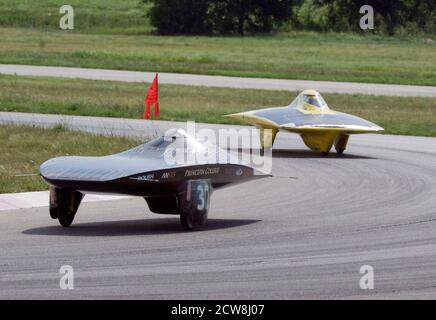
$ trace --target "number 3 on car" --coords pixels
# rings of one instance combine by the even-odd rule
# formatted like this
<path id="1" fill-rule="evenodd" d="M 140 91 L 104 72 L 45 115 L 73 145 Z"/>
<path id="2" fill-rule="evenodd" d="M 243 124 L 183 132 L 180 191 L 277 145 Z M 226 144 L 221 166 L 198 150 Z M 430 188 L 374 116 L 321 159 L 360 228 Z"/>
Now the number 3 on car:
<path id="1" fill-rule="evenodd" d="M 206 179 L 199 179 L 197 180 L 187 180 L 183 185 L 178 197 L 180 205 L 180 220 L 183 227 L 188 230 L 192 229 L 194 225 L 203 225 L 207 222 L 210 203 L 210 194 L 212 189 L 210 180 Z"/>

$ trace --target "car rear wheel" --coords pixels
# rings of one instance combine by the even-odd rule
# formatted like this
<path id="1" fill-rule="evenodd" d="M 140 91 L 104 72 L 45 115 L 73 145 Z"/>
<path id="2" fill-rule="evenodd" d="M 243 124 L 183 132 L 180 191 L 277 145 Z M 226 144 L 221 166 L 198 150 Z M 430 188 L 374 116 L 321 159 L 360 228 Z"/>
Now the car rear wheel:
<path id="1" fill-rule="evenodd" d="M 72 223 L 74 221 L 75 215 L 68 211 L 58 212 L 58 220 L 60 224 L 64 227 L 69 227 Z"/>
<path id="2" fill-rule="evenodd" d="M 74 220 L 76 213 L 81 202 L 83 198 L 83 194 L 75 190 L 69 189 L 61 189 L 50 186 L 50 205 L 49 209 L 51 218 L 55 219 L 57 218 L 60 224 L 64 227 L 69 227 Z"/>
<path id="3" fill-rule="evenodd" d="M 177 203 L 180 214 L 180 219 L 183 229 L 188 230 L 192 230 L 197 225 L 204 225 L 207 221 L 210 204 L 210 197 L 212 190 L 212 186 L 209 179 L 199 179 L 197 180 L 187 180 L 180 186 L 180 190 L 178 194 Z"/>
<path id="4" fill-rule="evenodd" d="M 194 212 L 192 211 L 181 211 L 180 216 L 180 221 L 182 226 L 184 230 L 192 230 L 194 226 Z"/>

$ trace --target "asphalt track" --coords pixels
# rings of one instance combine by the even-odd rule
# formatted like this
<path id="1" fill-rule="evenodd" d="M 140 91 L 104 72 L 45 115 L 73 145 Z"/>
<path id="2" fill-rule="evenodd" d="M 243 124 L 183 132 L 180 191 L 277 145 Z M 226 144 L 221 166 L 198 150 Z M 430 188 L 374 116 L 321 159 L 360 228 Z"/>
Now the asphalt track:
<path id="1" fill-rule="evenodd" d="M 279 134 L 273 154 L 273 173 L 279 177 L 265 179 L 218 191 L 213 194 L 209 224 L 193 233 L 182 231 L 177 217 L 152 214 L 140 198 L 94 203 L 84 203 L 79 210 L 75 223 L 70 229 L 61 228 L 56 221 L 49 219 L 47 207 L 0 212 L 0 298 L 48 298 L 53 299 L 96 298 L 205 299 L 237 299 L 376 298 L 436 298 L 436 138 L 377 135 L 352 136 L 345 156 L 331 155 L 325 158 L 306 150 L 297 135 Z M 73 265 L 75 275 L 74 290 L 59 290 L 59 268 L 63 265 Z M 372 290 L 362 290 L 359 286 L 361 265 L 371 265 L 374 269 L 376 287 Z M 288 180 L 285 176 L 297 176 L 297 180 Z"/>
<path id="2" fill-rule="evenodd" d="M 323 93 L 344 93 L 353 94 L 358 93 L 362 94 L 396 96 L 417 96 L 436 97 L 436 87 L 430 86 L 394 85 L 344 82 L 297 80 L 259 78 L 250 78 L 200 75 L 171 73 L 159 73 L 159 82 L 165 84 L 177 84 L 201 86 L 252 89 L 278 90 L 291 91 L 301 91 L 310 88 L 317 90 Z M 88 79 L 99 80 L 107 80 L 129 82 L 151 82 L 155 74 L 151 72 L 146 72 L 80 68 L 40 66 L 0 64 L 0 74 L 6 74 L 22 76 L 39 76 Z"/>

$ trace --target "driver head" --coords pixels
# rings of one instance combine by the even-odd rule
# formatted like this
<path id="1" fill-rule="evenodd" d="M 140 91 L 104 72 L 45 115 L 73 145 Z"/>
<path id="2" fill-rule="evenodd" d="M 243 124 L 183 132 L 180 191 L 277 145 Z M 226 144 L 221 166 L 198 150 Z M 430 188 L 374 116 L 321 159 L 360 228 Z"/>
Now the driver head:
<path id="1" fill-rule="evenodd" d="M 297 108 L 303 112 L 315 113 L 315 114 L 319 113 L 323 113 L 329 110 L 328 105 L 319 93 L 315 90 L 309 89 L 311 90 L 305 90 L 297 96 L 297 98 L 291 103 L 290 107 Z"/>

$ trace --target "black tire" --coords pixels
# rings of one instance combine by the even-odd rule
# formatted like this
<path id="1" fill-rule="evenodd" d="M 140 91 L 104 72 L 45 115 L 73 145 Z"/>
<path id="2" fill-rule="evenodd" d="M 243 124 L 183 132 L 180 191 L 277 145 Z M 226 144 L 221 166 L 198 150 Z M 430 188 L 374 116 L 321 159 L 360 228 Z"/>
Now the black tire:
<path id="1" fill-rule="evenodd" d="M 196 225 L 200 225 L 201 226 L 206 224 L 208 219 L 208 214 L 206 213 L 202 214 L 198 214 L 194 217 L 194 221 Z"/>
<path id="2" fill-rule="evenodd" d="M 58 209 L 56 208 L 50 208 L 49 211 L 50 213 L 50 217 L 55 220 L 58 219 Z"/>
<path id="3" fill-rule="evenodd" d="M 194 224 L 194 214 L 191 210 L 191 212 L 187 212 L 181 211 L 180 216 L 180 221 L 182 226 L 184 230 L 193 230 Z"/>
<path id="4" fill-rule="evenodd" d="M 50 187 L 50 207 L 49 209 L 51 218 L 58 219 L 59 223 L 64 227 L 69 227 L 74 220 L 76 213 L 83 198 L 83 194 L 75 190 L 69 189 L 61 189 Z"/>
<path id="5" fill-rule="evenodd" d="M 67 211 L 61 211 L 63 212 L 58 212 L 58 220 L 61 225 L 61 226 L 65 227 L 65 228 L 70 226 L 74 220 L 75 216 L 75 214 L 73 214 Z"/>

